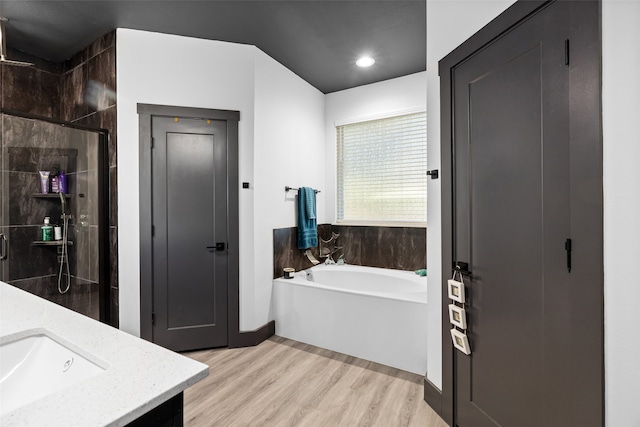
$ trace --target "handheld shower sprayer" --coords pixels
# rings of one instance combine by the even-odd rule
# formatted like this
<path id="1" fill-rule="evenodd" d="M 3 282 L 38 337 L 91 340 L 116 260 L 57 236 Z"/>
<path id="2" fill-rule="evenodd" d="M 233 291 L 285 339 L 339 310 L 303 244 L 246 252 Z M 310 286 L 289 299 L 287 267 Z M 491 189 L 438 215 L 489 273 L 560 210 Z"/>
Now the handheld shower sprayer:
<path id="1" fill-rule="evenodd" d="M 66 214 L 66 202 L 65 197 L 63 193 L 58 193 L 61 201 L 62 211 L 62 218 L 63 220 Z"/>
<path id="2" fill-rule="evenodd" d="M 71 215 L 66 214 L 66 201 L 63 193 L 59 193 L 61 203 L 62 213 L 61 218 L 63 222 L 62 244 L 61 247 L 62 249 L 60 259 L 60 267 L 58 277 L 58 290 L 60 294 L 65 294 L 70 288 L 70 273 L 68 257 L 68 225 Z M 66 263 L 66 286 L 63 291 L 61 284 L 62 282 L 63 268 Z"/>

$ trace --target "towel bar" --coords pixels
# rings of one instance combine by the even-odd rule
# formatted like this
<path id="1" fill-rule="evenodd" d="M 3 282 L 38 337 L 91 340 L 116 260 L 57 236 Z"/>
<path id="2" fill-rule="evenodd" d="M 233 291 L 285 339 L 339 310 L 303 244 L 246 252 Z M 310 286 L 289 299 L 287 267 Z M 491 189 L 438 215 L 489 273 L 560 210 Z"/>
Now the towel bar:
<path id="1" fill-rule="evenodd" d="M 285 186 L 285 191 L 287 192 L 291 190 L 296 191 L 297 191 L 300 189 L 288 186 Z M 314 189 L 315 194 L 316 193 L 320 193 L 322 191 Z"/>

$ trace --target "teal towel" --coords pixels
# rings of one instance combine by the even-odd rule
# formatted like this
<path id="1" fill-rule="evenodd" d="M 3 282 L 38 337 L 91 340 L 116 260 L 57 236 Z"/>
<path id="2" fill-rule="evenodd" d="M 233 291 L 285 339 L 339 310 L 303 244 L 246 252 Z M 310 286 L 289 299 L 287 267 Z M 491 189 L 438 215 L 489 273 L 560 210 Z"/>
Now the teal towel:
<path id="1" fill-rule="evenodd" d="M 316 210 L 316 194 L 314 189 L 307 187 L 301 187 L 298 191 L 298 205 L 297 214 L 298 224 L 297 247 L 300 249 L 307 249 L 318 245 Z"/>

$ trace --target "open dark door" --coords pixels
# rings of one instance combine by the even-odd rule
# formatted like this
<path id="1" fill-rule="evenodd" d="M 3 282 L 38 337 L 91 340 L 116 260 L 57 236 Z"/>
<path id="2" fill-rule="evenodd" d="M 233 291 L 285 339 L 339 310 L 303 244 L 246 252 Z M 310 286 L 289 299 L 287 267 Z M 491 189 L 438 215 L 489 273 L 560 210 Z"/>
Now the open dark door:
<path id="1" fill-rule="evenodd" d="M 227 134 L 225 121 L 166 117 L 152 117 L 153 147 L 152 151 L 153 241 L 153 342 L 177 351 L 227 346 L 227 284 L 228 280 L 227 229 Z"/>
<path id="2" fill-rule="evenodd" d="M 593 168 L 591 179 L 601 170 L 601 155 L 580 156 L 587 141 L 578 140 L 577 122 L 590 127 L 599 136 L 599 96 L 575 95 L 578 87 L 600 93 L 598 74 L 589 74 L 599 63 L 598 3 L 557 1 L 545 3 L 499 30 L 495 23 L 477 37 L 488 39 L 475 49 L 463 44 L 461 57 L 455 51 L 441 62 L 442 91 L 452 114 L 444 114 L 443 152 L 450 151 L 451 204 L 447 207 L 452 226 L 443 248 L 443 272 L 450 272 L 457 261 L 467 263 L 470 274 L 465 275 L 467 330 L 471 351 L 470 356 L 451 348 L 448 318 L 443 333 L 449 357 L 445 365 L 451 368 L 449 388 L 454 424 L 460 427 L 504 426 L 597 426 L 603 423 L 602 250 L 602 225 L 590 231 L 587 224 L 602 215 L 601 180 L 586 180 L 583 171 Z M 591 109 L 573 104 L 579 99 L 596 103 Z M 599 140 L 591 138 L 593 151 L 600 150 Z M 588 118 L 595 112 L 596 121 L 590 124 Z M 577 313 L 591 312 L 592 318 Z M 486 38 L 490 29 L 496 36 Z"/>

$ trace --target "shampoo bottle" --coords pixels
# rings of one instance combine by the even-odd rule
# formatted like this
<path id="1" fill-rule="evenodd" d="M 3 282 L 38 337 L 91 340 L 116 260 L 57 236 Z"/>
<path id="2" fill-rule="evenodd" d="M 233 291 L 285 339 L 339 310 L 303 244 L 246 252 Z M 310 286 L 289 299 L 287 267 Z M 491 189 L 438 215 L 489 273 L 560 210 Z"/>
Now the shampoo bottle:
<path id="1" fill-rule="evenodd" d="M 41 182 L 41 193 L 44 194 L 48 194 L 50 190 L 50 184 L 49 180 L 50 176 L 50 172 L 48 171 L 39 171 L 40 178 Z"/>
<path id="2" fill-rule="evenodd" d="M 59 187 L 59 178 L 57 175 L 51 174 L 50 177 L 50 181 L 51 191 L 52 193 L 56 193 L 60 192 Z"/>
<path id="3" fill-rule="evenodd" d="M 44 220 L 44 224 L 41 228 L 42 236 L 42 241 L 52 241 L 53 239 L 53 228 L 50 224 L 50 217 L 45 217 Z"/>
<path id="4" fill-rule="evenodd" d="M 65 173 L 62 169 L 59 174 L 58 179 L 59 192 L 65 194 L 68 192 L 67 182 L 67 178 Z"/>

